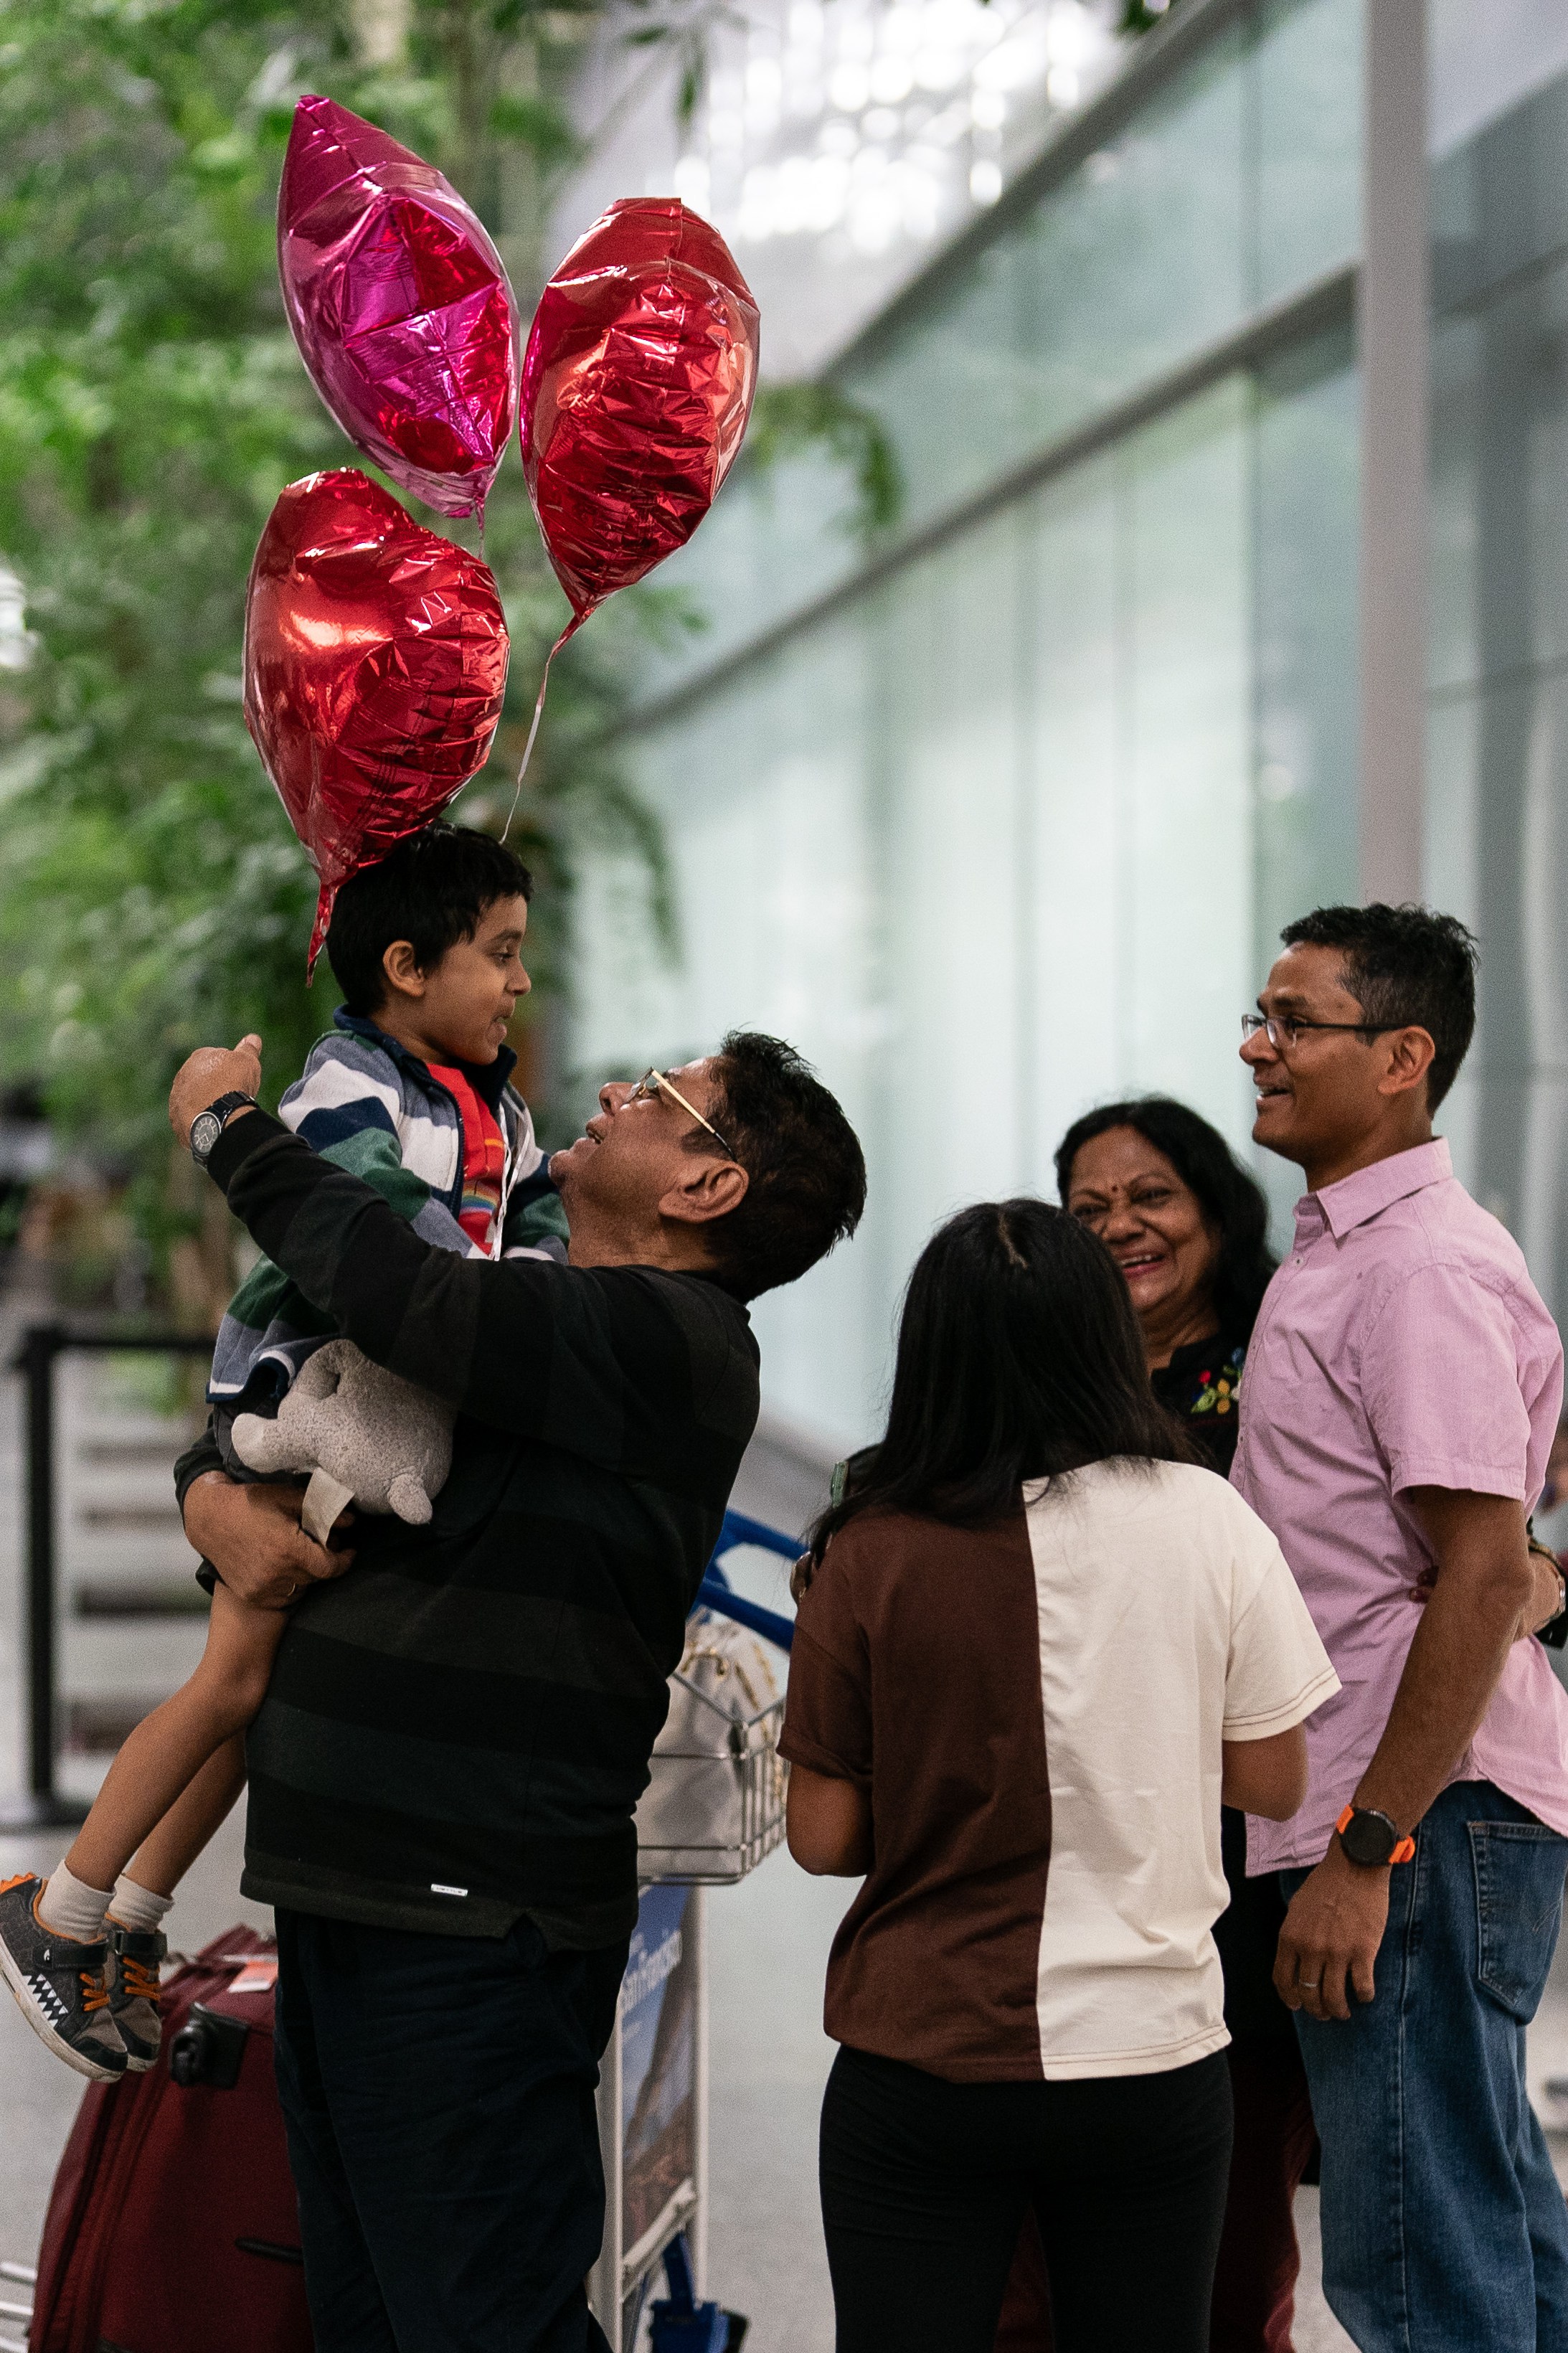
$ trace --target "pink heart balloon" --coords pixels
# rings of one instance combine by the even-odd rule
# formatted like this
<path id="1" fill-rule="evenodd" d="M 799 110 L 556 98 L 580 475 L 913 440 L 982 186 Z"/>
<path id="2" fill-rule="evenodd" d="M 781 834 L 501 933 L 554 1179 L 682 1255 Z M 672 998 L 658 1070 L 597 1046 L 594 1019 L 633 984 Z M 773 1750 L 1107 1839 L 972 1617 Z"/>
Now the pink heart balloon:
<path id="1" fill-rule="evenodd" d="M 378 129 L 328 99 L 308 95 L 298 101 L 278 203 L 279 270 L 286 310 L 300 354 L 326 406 L 349 438 L 400 486 L 448 517 L 480 512 L 505 453 L 516 415 L 520 340 L 511 290 L 499 253 L 476 215 L 440 174 Z"/>

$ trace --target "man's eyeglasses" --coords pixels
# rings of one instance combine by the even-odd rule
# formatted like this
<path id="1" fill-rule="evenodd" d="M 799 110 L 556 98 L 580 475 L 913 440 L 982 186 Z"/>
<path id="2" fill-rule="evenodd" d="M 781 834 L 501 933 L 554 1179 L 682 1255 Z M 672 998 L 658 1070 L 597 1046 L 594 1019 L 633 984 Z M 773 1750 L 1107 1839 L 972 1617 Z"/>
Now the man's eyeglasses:
<path id="1" fill-rule="evenodd" d="M 1241 1017 L 1243 1042 L 1248 1042 L 1260 1032 L 1265 1034 L 1270 1046 L 1277 1051 L 1288 1050 L 1295 1045 L 1300 1033 L 1306 1031 L 1352 1032 L 1369 1038 L 1408 1026 L 1405 1024 L 1351 1023 L 1321 1021 L 1286 1015 L 1268 1016 L 1248 1013 Z"/>
<path id="2" fill-rule="evenodd" d="M 626 1102 L 655 1099 L 662 1093 L 666 1095 L 714 1140 L 728 1158 L 738 1162 L 739 1156 L 732 1146 L 715 1126 L 691 1105 L 664 1073 L 650 1066 L 631 1092 Z"/>

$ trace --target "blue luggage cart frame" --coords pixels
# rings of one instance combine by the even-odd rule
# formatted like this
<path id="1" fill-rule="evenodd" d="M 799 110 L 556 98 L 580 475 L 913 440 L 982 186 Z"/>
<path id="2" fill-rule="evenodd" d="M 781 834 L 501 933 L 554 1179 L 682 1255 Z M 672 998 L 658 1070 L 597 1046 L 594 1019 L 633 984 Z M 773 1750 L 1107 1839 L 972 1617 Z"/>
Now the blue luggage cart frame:
<path id="1" fill-rule="evenodd" d="M 591 2304 L 613 2353 L 633 2353 L 645 2308 L 651 2306 L 653 2353 L 736 2353 L 747 2322 L 701 2297 L 706 2271 L 709 2065 L 705 1885 L 655 1882 L 645 1886 L 614 2032 L 601 2068 L 598 2111 L 606 2192 L 605 2236 L 589 2284 Z M 721 1613 L 789 1651 L 793 1620 L 732 1592 L 721 1563 L 739 1546 L 758 1546 L 794 1561 L 802 1550 L 799 1541 L 742 1514 L 729 1512 L 694 1605 Z M 656 2294 L 662 2268 L 665 2294 Z"/>

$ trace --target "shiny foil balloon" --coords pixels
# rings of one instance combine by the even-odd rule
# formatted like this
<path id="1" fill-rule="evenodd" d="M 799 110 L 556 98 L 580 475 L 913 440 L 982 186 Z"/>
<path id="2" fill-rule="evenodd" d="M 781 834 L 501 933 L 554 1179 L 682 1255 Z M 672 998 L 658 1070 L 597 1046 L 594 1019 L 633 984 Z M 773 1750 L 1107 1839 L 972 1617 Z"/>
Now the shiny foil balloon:
<path id="1" fill-rule="evenodd" d="M 315 474 L 288 487 L 278 501 L 257 551 L 247 594 L 243 702 L 247 723 L 281 800 L 321 880 L 310 954 L 312 967 L 342 881 L 435 817 L 486 761 L 502 706 L 510 642 L 494 579 L 482 560 L 416 523 L 394 498 L 355 469 Z"/>
<path id="2" fill-rule="evenodd" d="M 479 511 L 504 456 L 516 412 L 519 338 L 512 296 L 500 257 L 477 216 L 440 174 L 376 128 L 329 100 L 307 95 L 297 105 L 278 202 L 279 269 L 286 309 L 301 356 L 327 407 L 353 443 L 403 488 L 449 517 Z"/>
<path id="3" fill-rule="evenodd" d="M 705 514 L 742 443 L 756 382 L 759 322 L 756 304 L 724 242 L 709 225 L 674 198 L 632 198 L 615 204 L 574 247 L 547 285 L 536 313 L 523 364 L 521 430 L 525 473 L 542 538 L 578 624 L 609 594 L 637 580 L 688 540 Z"/>

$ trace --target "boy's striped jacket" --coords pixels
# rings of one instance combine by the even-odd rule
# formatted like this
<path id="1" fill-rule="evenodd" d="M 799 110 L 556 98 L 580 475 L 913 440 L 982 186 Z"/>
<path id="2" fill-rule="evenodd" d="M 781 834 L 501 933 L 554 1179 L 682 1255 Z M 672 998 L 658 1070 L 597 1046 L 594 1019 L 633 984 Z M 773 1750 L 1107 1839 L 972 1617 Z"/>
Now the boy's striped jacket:
<path id="1" fill-rule="evenodd" d="M 425 1064 L 370 1020 L 338 1008 L 333 1029 L 313 1045 L 300 1078 L 281 1098 L 278 1117 L 323 1156 L 372 1186 L 428 1243 L 464 1255 L 485 1256 L 460 1226 L 464 1167 L 462 1124 L 457 1101 Z M 208 1388 L 222 1435 L 237 1409 L 271 1412 L 308 1356 L 337 1332 L 337 1325 L 264 1257 L 248 1272 L 226 1310 L 216 1339 Z M 489 1065 L 461 1064 L 463 1075 L 497 1114 L 507 1149 L 492 1257 L 541 1254 L 563 1259 L 567 1223 L 523 1101 L 507 1082 L 516 1058 L 505 1047 Z"/>

